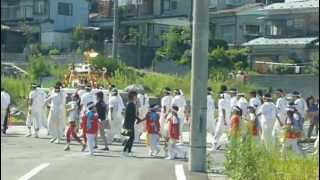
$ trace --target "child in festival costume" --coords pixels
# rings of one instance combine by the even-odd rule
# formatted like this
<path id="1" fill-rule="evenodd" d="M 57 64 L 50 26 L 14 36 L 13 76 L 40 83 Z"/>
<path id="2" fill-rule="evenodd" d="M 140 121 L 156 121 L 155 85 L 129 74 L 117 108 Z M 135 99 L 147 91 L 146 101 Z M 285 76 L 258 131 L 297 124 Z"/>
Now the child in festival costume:
<path id="1" fill-rule="evenodd" d="M 301 137 L 302 129 L 301 131 L 300 125 L 300 121 L 301 116 L 296 110 L 294 107 L 289 107 L 285 110 L 287 110 L 287 117 L 285 121 L 284 128 L 284 132 L 285 132 L 284 136 L 284 140 L 281 151 L 282 153 L 289 147 L 291 147 L 294 153 L 295 152 L 297 154 L 302 154 L 300 147 L 298 145 L 298 138 Z"/>
<path id="2" fill-rule="evenodd" d="M 258 119 L 256 115 L 256 111 L 254 107 L 253 106 L 249 106 L 248 109 L 248 119 L 249 117 L 248 122 L 249 134 L 251 135 L 254 140 L 255 141 L 257 142 L 259 138 L 259 128 Z"/>
<path id="3" fill-rule="evenodd" d="M 67 151 L 71 150 L 70 149 L 70 142 L 71 134 L 82 146 L 82 150 L 80 151 L 84 151 L 86 147 L 85 143 L 83 143 L 77 135 L 76 132 L 76 120 L 78 116 L 76 116 L 77 108 L 77 103 L 76 101 L 78 97 L 77 96 L 79 95 L 75 94 L 72 98 L 72 101 L 71 101 L 66 105 L 69 106 L 67 110 L 68 115 L 69 125 L 66 135 L 66 138 L 67 144 L 64 150 Z"/>
<path id="4" fill-rule="evenodd" d="M 230 132 L 230 136 L 231 138 L 236 137 L 238 137 L 240 134 L 240 121 L 242 113 L 242 111 L 240 107 L 236 106 L 234 106 L 232 110 L 231 125 Z"/>
<path id="5" fill-rule="evenodd" d="M 147 113 L 146 118 L 146 125 L 147 135 L 149 140 L 149 144 L 150 148 L 149 153 L 150 156 L 155 156 L 159 154 L 160 150 L 159 140 L 160 136 L 159 137 L 160 129 L 160 120 L 159 122 L 160 117 L 156 111 L 157 107 L 158 106 L 152 106 L 149 112 Z"/>
<path id="6" fill-rule="evenodd" d="M 173 106 L 168 118 L 168 126 L 169 124 L 168 131 L 169 142 L 168 147 L 168 154 L 169 156 L 165 159 L 170 160 L 174 160 L 179 152 L 179 148 L 177 146 L 177 141 L 179 140 L 180 134 L 179 126 L 180 121 L 177 113 L 179 109 L 177 106 Z"/>
<path id="7" fill-rule="evenodd" d="M 88 110 L 83 117 L 81 126 L 83 130 L 85 138 L 85 140 L 89 149 L 90 155 L 94 155 L 95 139 L 96 134 L 97 134 L 99 122 L 97 113 L 96 112 L 95 106 L 94 102 L 89 102 L 87 105 Z"/>

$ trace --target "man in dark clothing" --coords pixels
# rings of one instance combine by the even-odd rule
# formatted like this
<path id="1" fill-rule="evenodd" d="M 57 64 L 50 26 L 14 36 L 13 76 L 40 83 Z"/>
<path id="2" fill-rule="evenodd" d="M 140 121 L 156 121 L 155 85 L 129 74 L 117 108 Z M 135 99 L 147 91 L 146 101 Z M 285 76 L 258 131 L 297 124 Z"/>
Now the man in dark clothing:
<path id="1" fill-rule="evenodd" d="M 107 137 L 106 139 L 104 128 L 105 130 L 108 126 L 108 121 L 106 119 L 107 105 L 104 101 L 103 92 L 98 92 L 97 95 L 97 99 L 96 108 L 99 119 L 99 120 L 101 123 L 101 125 L 99 129 L 100 133 L 100 138 L 101 136 L 104 142 L 105 146 L 105 148 L 101 150 L 104 150 L 109 151 L 108 143 L 107 142 Z M 94 144 L 97 144 L 97 139 L 96 137 L 96 143 Z"/>
<path id="2" fill-rule="evenodd" d="M 123 123 L 123 128 L 128 130 L 130 132 L 129 139 L 124 143 L 124 147 L 125 146 L 123 150 L 124 154 L 124 156 L 128 156 L 131 152 L 131 151 L 135 137 L 134 128 L 135 123 L 137 119 L 140 119 L 137 116 L 136 99 L 137 101 L 137 93 L 133 91 L 130 91 L 128 95 L 128 102 L 126 107 L 124 125 Z"/>

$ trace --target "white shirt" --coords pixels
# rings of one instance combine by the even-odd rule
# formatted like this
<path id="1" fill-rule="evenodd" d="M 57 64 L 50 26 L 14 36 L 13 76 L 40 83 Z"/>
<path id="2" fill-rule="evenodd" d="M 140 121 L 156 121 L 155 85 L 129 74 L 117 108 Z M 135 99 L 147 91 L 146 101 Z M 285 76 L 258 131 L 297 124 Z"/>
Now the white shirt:
<path id="1" fill-rule="evenodd" d="M 144 95 L 139 93 L 137 97 L 138 101 L 138 107 L 141 108 L 148 108 L 149 106 L 149 99 L 147 95 Z"/>
<path id="2" fill-rule="evenodd" d="M 277 108 L 275 104 L 271 102 L 266 102 L 260 107 L 259 112 L 260 114 L 261 112 L 261 118 L 266 121 L 272 122 L 273 123 L 276 118 Z"/>
<path id="3" fill-rule="evenodd" d="M 179 111 L 185 108 L 186 104 L 186 100 L 185 100 L 184 96 L 180 95 L 176 95 L 172 100 L 171 103 L 171 107 L 173 106 L 177 106 L 179 109 Z"/>
<path id="4" fill-rule="evenodd" d="M 277 113 L 283 122 L 284 118 L 285 120 L 286 113 L 286 109 L 288 105 L 288 104 L 287 100 L 283 97 L 281 97 L 277 99 L 276 105 L 277 109 Z"/>
<path id="5" fill-rule="evenodd" d="M 261 106 L 261 101 L 256 97 L 252 97 L 249 102 L 249 105 L 257 109 Z"/>
<path id="6" fill-rule="evenodd" d="M 207 111 L 210 112 L 214 111 L 215 109 L 214 98 L 213 100 L 212 95 L 207 95 Z"/>
<path id="7" fill-rule="evenodd" d="M 34 110 L 38 110 L 44 106 L 46 98 L 46 96 L 44 92 L 38 89 L 34 89 L 36 90 L 32 90 L 29 94 L 29 99 L 32 100 L 31 108 Z"/>
<path id="8" fill-rule="evenodd" d="M 302 117 L 303 118 L 305 117 L 305 113 L 307 110 L 307 105 L 305 101 L 303 100 L 305 99 L 300 98 L 295 101 L 295 106 L 298 111 Z"/>
<path id="9" fill-rule="evenodd" d="M 91 92 L 85 92 L 81 97 L 81 104 L 83 107 L 82 109 L 83 111 L 87 111 L 87 104 L 90 102 L 96 103 L 96 98 L 95 94 L 94 94 Z"/>
<path id="10" fill-rule="evenodd" d="M 164 106 L 166 109 L 166 113 L 168 113 L 168 111 L 171 107 L 170 108 L 173 97 L 169 95 L 170 96 L 164 96 L 161 100 L 161 109 L 162 107 L 161 112 L 164 113 Z"/>
<path id="11" fill-rule="evenodd" d="M 231 107 L 237 106 L 238 102 L 237 97 L 235 96 L 233 97 L 232 97 L 230 101 Z"/>
<path id="12" fill-rule="evenodd" d="M 241 97 L 238 101 L 237 106 L 240 107 L 241 111 L 242 109 L 242 117 L 245 117 L 247 115 L 248 105 L 248 101 L 243 97 Z"/>
<path id="13" fill-rule="evenodd" d="M 111 113 L 112 113 L 113 117 L 114 118 L 118 116 L 116 115 L 120 115 L 122 111 L 121 107 L 121 103 L 119 97 L 117 96 L 111 96 L 109 99 L 109 113 Z M 111 112 L 111 107 L 114 110 Z"/>
<path id="14" fill-rule="evenodd" d="M 11 100 L 10 96 L 7 92 L 3 91 L 1 91 L 1 109 L 7 109 L 11 102 Z"/>
<path id="15" fill-rule="evenodd" d="M 58 93 L 55 92 L 51 94 L 47 100 L 51 100 L 51 109 L 55 110 L 56 109 L 63 110 L 65 107 L 65 103 L 64 105 L 65 99 L 65 97 L 63 92 L 60 92 Z"/>
<path id="16" fill-rule="evenodd" d="M 71 102 L 67 103 L 67 107 L 68 109 L 72 109 L 73 110 L 69 111 L 68 118 L 69 122 L 74 122 L 76 118 L 76 112 L 77 102 L 75 101 L 69 101 Z"/>
<path id="17" fill-rule="evenodd" d="M 223 98 L 221 98 L 220 100 L 219 98 L 218 107 L 218 116 L 220 120 L 223 120 L 223 110 L 225 110 L 225 114 L 226 112 L 225 117 L 226 119 L 224 120 L 228 121 L 230 119 L 228 119 L 230 115 L 231 110 L 230 103 L 227 99 Z"/>

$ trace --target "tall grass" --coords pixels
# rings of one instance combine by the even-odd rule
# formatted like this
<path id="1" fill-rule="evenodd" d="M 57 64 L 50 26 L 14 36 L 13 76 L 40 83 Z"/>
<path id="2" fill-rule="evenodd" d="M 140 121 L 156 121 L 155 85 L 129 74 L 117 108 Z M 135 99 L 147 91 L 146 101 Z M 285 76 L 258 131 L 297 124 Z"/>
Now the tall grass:
<path id="1" fill-rule="evenodd" d="M 248 136 L 244 137 L 239 137 L 232 140 L 229 148 L 226 154 L 226 159 L 227 159 L 225 163 L 226 173 L 230 179 L 236 180 L 240 180 L 244 179 L 249 180 L 314 180 L 319 179 L 319 156 L 315 156 L 309 155 L 299 156 L 290 152 L 285 153 L 287 154 L 281 154 L 278 149 L 271 150 L 267 151 L 264 147 L 256 144 L 251 137 Z"/>

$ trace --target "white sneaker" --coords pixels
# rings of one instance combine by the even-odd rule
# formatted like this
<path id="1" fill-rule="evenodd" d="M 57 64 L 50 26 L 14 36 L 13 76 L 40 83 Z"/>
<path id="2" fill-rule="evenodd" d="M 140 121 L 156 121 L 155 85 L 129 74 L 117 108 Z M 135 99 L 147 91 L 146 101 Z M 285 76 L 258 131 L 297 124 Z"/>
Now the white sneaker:
<path id="1" fill-rule="evenodd" d="M 148 155 L 150 156 L 154 156 L 153 155 L 152 151 L 149 151 Z"/>
<path id="2" fill-rule="evenodd" d="M 52 138 L 50 141 L 50 143 L 53 143 L 56 139 L 57 138 Z"/>
<path id="3" fill-rule="evenodd" d="M 56 139 L 57 140 L 53 142 L 56 144 L 60 144 L 60 139 Z"/>
<path id="4" fill-rule="evenodd" d="M 174 160 L 176 158 L 172 157 L 168 156 L 170 157 L 165 158 L 165 160 Z"/>
<path id="5" fill-rule="evenodd" d="M 30 137 L 31 135 L 31 133 L 29 133 L 24 136 L 26 137 Z"/>

